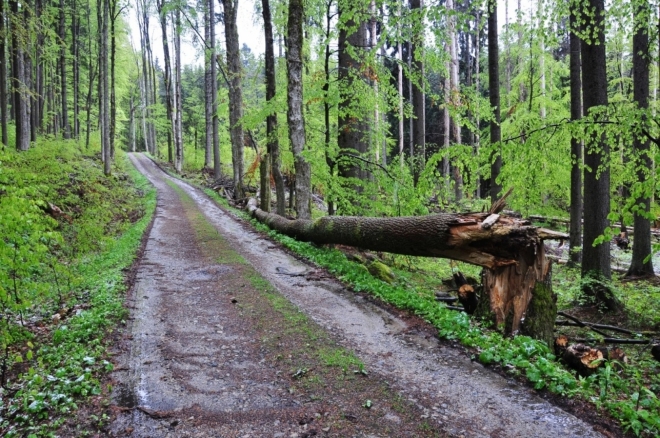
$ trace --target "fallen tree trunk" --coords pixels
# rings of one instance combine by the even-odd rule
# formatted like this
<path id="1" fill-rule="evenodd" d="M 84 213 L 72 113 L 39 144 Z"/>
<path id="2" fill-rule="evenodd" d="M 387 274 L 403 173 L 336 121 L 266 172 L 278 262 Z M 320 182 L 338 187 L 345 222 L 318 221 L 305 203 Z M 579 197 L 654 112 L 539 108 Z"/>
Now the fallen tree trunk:
<path id="1" fill-rule="evenodd" d="M 438 214 L 425 216 L 382 218 L 337 216 L 325 217 L 314 220 L 293 220 L 258 209 L 256 200 L 251 199 L 246 208 L 249 214 L 273 229 L 299 240 L 310 241 L 320 244 L 340 244 L 370 250 L 417 256 L 436 257 L 457 260 L 485 267 L 482 300 L 487 299 L 496 324 L 510 333 L 522 332 L 552 344 L 556 309 L 550 283 L 551 262 L 545 257 L 543 241 L 547 239 L 569 239 L 567 234 L 532 226 L 529 221 L 497 214 L 499 210 L 490 213 Z M 536 305 L 532 301 L 536 294 L 538 299 Z M 501 210 L 504 206 L 503 202 L 496 207 Z M 528 308 L 533 310 L 527 315 Z"/>

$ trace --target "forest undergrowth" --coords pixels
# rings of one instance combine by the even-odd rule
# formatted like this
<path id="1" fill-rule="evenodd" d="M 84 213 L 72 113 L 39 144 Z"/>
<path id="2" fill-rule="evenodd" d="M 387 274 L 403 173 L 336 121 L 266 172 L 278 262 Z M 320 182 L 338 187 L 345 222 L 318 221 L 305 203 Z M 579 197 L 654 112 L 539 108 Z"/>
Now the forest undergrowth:
<path id="1" fill-rule="evenodd" d="M 75 413 L 82 404 L 101 402 L 110 389 L 102 387 L 101 375 L 113 369 L 107 350 L 107 338 L 125 318 L 124 298 L 126 270 L 130 267 L 155 208 L 155 189 L 131 166 L 123 152 L 118 151 L 112 177 L 104 176 L 100 155 L 82 151 L 75 141 L 43 140 L 29 151 L 18 153 L 9 149 L 0 151 L 0 292 L 1 311 L 0 332 L 0 364 L 2 368 L 0 396 L 0 436 L 55 436 L 57 428 L 70 421 L 79 437 L 92 434 L 104 427 L 108 417 L 92 415 L 89 424 L 77 424 Z"/>

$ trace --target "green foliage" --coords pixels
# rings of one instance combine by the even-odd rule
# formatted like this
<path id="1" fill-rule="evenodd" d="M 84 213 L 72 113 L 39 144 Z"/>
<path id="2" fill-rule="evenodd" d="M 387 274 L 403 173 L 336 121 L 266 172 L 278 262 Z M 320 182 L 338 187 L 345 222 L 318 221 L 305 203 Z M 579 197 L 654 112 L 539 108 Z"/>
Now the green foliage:
<path id="1" fill-rule="evenodd" d="M 20 154 L 10 151 L 1 151 L 0 178 L 0 228 L 9 230 L 0 241 L 0 253 L 4 259 L 0 269 L 3 315 L 0 337 L 4 364 L 10 372 L 1 390 L 0 431 L 5 436 L 49 436 L 76 409 L 83 398 L 100 393 L 99 375 L 113 368 L 105 358 L 106 353 L 103 335 L 126 315 L 123 305 L 124 271 L 131 263 L 155 207 L 155 192 L 120 154 L 114 177 L 104 178 L 100 164 L 91 157 L 81 154 L 74 142 L 40 142 L 34 149 Z M 48 202 L 62 210 L 55 220 L 44 212 Z M 47 330 L 34 330 L 43 325 Z M 57 318 L 50 318 L 58 309 Z M 130 187 L 133 181 L 139 189 Z"/>

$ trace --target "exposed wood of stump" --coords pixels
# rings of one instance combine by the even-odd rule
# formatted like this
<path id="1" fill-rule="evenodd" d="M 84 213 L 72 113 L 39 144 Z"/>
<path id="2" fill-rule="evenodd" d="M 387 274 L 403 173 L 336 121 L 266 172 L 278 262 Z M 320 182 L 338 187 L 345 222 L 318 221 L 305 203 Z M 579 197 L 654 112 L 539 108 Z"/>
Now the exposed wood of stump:
<path id="1" fill-rule="evenodd" d="M 518 332 L 538 282 L 549 287 L 551 265 L 545 254 L 543 240 L 548 239 L 569 239 L 567 234 L 532 226 L 529 221 L 504 215 L 492 216 L 497 213 L 436 214 L 424 216 L 384 218 L 336 216 L 324 217 L 314 220 L 291 220 L 259 209 L 255 200 L 250 199 L 246 208 L 251 215 L 279 232 L 303 241 L 312 241 L 318 244 L 341 244 L 369 250 L 409 255 L 445 258 L 466 262 L 486 268 L 484 292 L 489 298 L 491 310 L 498 326 L 504 326 L 512 333 Z M 544 326 L 542 338 L 552 329 L 556 314 L 543 319 L 552 320 L 550 328 Z M 485 228 L 482 223 L 490 217 Z"/>
<path id="2" fill-rule="evenodd" d="M 567 336 L 565 335 L 560 335 L 555 339 L 554 343 L 554 347 L 555 355 L 558 357 L 562 357 L 569 345 L 569 340 Z"/>
<path id="3" fill-rule="evenodd" d="M 453 272 L 453 278 L 458 288 L 458 299 L 463 306 L 466 313 L 470 315 L 473 314 L 477 307 L 478 301 L 474 287 L 470 285 L 464 275 L 460 272 Z"/>
<path id="4" fill-rule="evenodd" d="M 591 375 L 602 363 L 605 359 L 602 351 L 582 344 L 575 344 L 568 347 L 564 352 L 562 357 L 567 364 L 577 371 L 580 375 L 585 376 Z"/>

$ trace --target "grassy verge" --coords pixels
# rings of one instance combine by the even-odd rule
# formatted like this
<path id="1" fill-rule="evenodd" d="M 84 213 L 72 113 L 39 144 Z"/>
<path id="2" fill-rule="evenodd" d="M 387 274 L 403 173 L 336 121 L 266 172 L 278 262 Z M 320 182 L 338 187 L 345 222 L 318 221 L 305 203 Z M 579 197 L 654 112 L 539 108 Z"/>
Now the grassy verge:
<path id="1" fill-rule="evenodd" d="M 72 142 L 51 142 L 37 145 L 34 151 L 9 157 L 14 162 L 1 183 L 11 184 L 16 193 L 27 193 L 26 202 L 12 204 L 18 215 L 23 209 L 42 225 L 22 230 L 27 240 L 4 241 L 4 251 L 18 251 L 32 239 L 43 244 L 39 258 L 24 259 L 24 269 L 15 262 L 13 271 L 4 271 L 4 280 L 21 275 L 19 293 L 13 301 L 5 301 L 3 341 L 5 375 L 1 393 L 0 434 L 4 436 L 55 436 L 57 428 L 69 420 L 82 402 L 109 389 L 100 387 L 100 375 L 113 369 L 106 356 L 106 337 L 127 314 L 123 306 L 125 287 L 125 271 L 132 263 L 155 208 L 155 191 L 122 154 L 118 154 L 114 177 L 104 177 L 96 159 L 77 150 Z M 50 203 L 58 208 L 54 219 L 47 216 L 43 207 Z M 78 425 L 77 437 L 92 433 Z M 95 418 L 97 428 L 102 427 L 106 418 Z M 4 215 L 0 221 L 8 221 Z"/>

